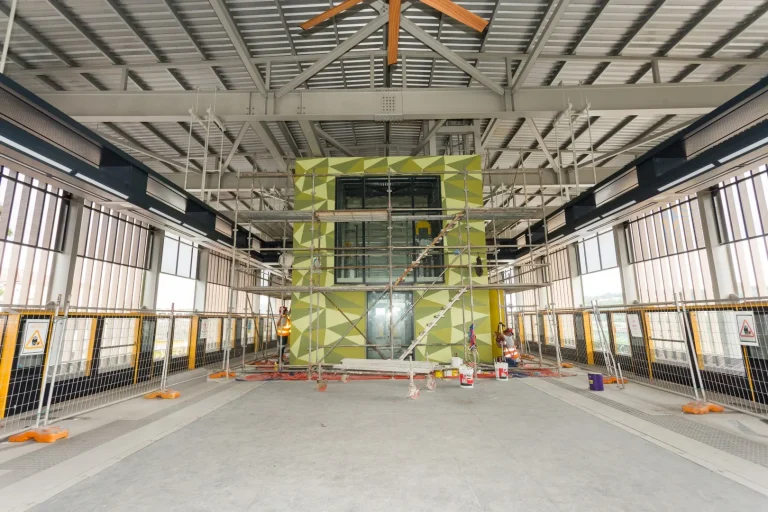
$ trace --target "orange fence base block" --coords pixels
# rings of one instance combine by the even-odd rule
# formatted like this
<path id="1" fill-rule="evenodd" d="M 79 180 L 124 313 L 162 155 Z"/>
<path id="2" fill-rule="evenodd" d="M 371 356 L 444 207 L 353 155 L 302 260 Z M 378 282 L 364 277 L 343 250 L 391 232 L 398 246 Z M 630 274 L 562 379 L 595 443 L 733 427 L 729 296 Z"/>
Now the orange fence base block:
<path id="1" fill-rule="evenodd" d="M 699 402 L 693 401 L 695 402 L 690 402 L 682 406 L 682 411 L 687 414 L 692 414 L 697 415 L 708 414 L 710 411 L 707 403 Z"/>
<path id="2" fill-rule="evenodd" d="M 223 371 L 219 371 L 221 372 L 214 373 L 209 375 L 208 378 L 212 379 L 216 379 L 225 378 L 228 376 L 229 378 L 233 378 L 237 375 L 236 374 L 235 372 L 230 372 L 227 376 L 227 372 Z"/>
<path id="3" fill-rule="evenodd" d="M 180 397 L 180 392 L 173 390 L 167 390 L 163 391 L 157 391 L 149 393 L 143 396 L 146 399 L 153 399 L 157 398 L 166 399 L 175 399 Z"/>
<path id="4" fill-rule="evenodd" d="M 69 430 L 61 427 L 46 427 L 31 430 L 23 433 L 12 436 L 7 440 L 10 442 L 25 442 L 32 439 L 39 443 L 53 443 L 60 439 L 68 438 Z"/>
<path id="5" fill-rule="evenodd" d="M 724 412 L 725 408 L 717 404 L 708 403 L 707 406 L 709 412 L 713 412 L 720 413 Z"/>

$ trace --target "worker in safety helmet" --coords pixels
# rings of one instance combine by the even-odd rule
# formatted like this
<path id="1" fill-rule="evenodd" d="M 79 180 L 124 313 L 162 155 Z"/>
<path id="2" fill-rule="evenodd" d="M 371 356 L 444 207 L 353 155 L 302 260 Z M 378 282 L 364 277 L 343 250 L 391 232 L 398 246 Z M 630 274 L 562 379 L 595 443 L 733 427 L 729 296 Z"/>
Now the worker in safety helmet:
<path id="1" fill-rule="evenodd" d="M 280 358 L 286 353 L 291 329 L 291 322 L 287 307 L 284 306 L 280 308 L 280 317 L 277 323 L 278 346 Z"/>
<path id="2" fill-rule="evenodd" d="M 517 367 L 521 361 L 521 358 L 518 350 L 515 344 L 513 329 L 509 327 L 504 331 L 503 354 L 504 360 L 508 363 L 510 367 Z"/>

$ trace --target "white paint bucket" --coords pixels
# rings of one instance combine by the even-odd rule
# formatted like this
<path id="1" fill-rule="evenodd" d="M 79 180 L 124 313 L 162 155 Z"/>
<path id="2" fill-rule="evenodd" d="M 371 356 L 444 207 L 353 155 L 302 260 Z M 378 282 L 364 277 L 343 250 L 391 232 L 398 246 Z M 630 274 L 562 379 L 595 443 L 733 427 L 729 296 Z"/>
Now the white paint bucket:
<path id="1" fill-rule="evenodd" d="M 503 381 L 508 381 L 508 372 L 509 370 L 507 362 L 495 362 L 494 365 L 495 370 L 496 380 Z"/>
<path id="2" fill-rule="evenodd" d="M 473 368 L 466 366 L 460 366 L 459 373 L 460 387 L 465 388 L 472 388 L 474 383 L 474 372 Z"/>
<path id="3" fill-rule="evenodd" d="M 451 357 L 451 367 L 454 368 L 460 368 L 462 364 L 462 359 L 458 357 Z"/>

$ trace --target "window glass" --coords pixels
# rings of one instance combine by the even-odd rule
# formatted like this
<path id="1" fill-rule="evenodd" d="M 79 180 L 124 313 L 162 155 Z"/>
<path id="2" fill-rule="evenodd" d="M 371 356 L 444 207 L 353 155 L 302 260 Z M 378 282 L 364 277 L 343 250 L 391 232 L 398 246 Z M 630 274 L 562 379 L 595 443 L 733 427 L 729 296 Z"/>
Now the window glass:
<path id="1" fill-rule="evenodd" d="M 161 271 L 168 274 L 176 274 L 176 264 L 178 256 L 179 246 L 179 241 L 168 236 L 166 236 L 163 245 Z"/>
<path id="2" fill-rule="evenodd" d="M 177 311 L 191 311 L 194 306 L 195 280 L 194 280 L 168 274 L 161 273 L 158 278 L 157 305 L 157 310 L 170 310 L 172 306 Z"/>
<path id="3" fill-rule="evenodd" d="M 600 249 L 597 237 L 592 238 L 584 241 L 585 254 L 586 260 L 587 272 L 595 272 L 601 270 L 600 255 Z"/>
<path id="4" fill-rule="evenodd" d="M 184 244 L 180 244 L 179 247 L 178 260 L 176 274 L 183 277 L 195 278 L 191 273 L 192 265 L 192 255 L 193 249 L 191 245 Z"/>
<path id="5" fill-rule="evenodd" d="M 727 245 L 740 296 L 747 298 L 765 296 L 768 292 L 768 210 L 768 173 L 765 166 L 761 166 L 754 170 L 719 184 L 713 196 L 714 205 L 718 216 L 719 239 Z"/>
<path id="6" fill-rule="evenodd" d="M 384 283 L 399 277 L 410 263 L 421 253 L 421 247 L 429 246 L 442 227 L 442 221 L 426 220 L 393 221 L 391 233 L 387 222 L 341 222 L 335 224 L 337 255 L 335 261 L 337 283 Z M 337 210 L 352 209 L 387 209 L 390 200 L 394 214 L 414 213 L 439 214 L 440 203 L 440 177 L 418 176 L 414 177 L 403 177 L 337 178 L 336 183 L 336 200 Z M 443 251 L 435 250 L 422 259 L 421 265 L 407 276 L 405 282 L 431 282 L 440 275 L 443 258 Z M 390 277 L 390 253 L 387 249 L 391 237 L 392 247 L 402 247 L 391 252 L 393 270 Z M 355 250 L 363 247 L 369 250 Z"/>
<path id="7" fill-rule="evenodd" d="M 614 342 L 616 350 L 616 354 L 631 357 L 631 349 L 630 336 L 627 317 L 627 313 L 613 313 L 612 317 L 614 333 Z"/>
<path id="8" fill-rule="evenodd" d="M 585 307 L 591 307 L 592 301 L 596 300 L 599 305 L 614 305 L 623 303 L 622 289 L 619 268 L 614 268 L 582 276 L 582 283 L 584 302 Z"/>
<path id="9" fill-rule="evenodd" d="M 12 304 L 42 305 L 54 297 L 48 297 L 48 290 L 52 279 L 55 254 L 63 250 L 63 238 L 61 234 L 65 227 L 69 200 L 63 191 L 2 166 L 0 177 L 0 303 Z"/>
<path id="10" fill-rule="evenodd" d="M 615 250 L 614 235 L 612 230 L 598 236 L 600 250 L 601 264 L 601 269 L 606 269 L 618 266 L 617 265 L 616 253 Z"/>
<path id="11" fill-rule="evenodd" d="M 700 244 L 696 231 L 696 226 L 701 224 L 697 202 L 697 197 L 693 196 L 683 198 L 651 210 L 628 222 L 627 232 L 631 245 L 641 244 L 643 234 L 638 228 L 644 225 L 663 226 L 663 229 L 649 229 L 646 233 L 649 243 L 655 247 L 664 248 L 660 252 L 636 253 L 632 264 L 635 274 L 638 294 L 642 302 L 664 302 L 673 301 L 676 293 L 688 300 L 703 300 L 713 298 L 710 287 L 703 286 L 709 275 L 703 239 Z"/>
<path id="12" fill-rule="evenodd" d="M 103 320 L 100 342 L 99 360 L 98 365 L 99 372 L 110 371 L 131 367 L 133 365 L 136 342 L 136 330 L 137 318 L 108 318 Z"/>

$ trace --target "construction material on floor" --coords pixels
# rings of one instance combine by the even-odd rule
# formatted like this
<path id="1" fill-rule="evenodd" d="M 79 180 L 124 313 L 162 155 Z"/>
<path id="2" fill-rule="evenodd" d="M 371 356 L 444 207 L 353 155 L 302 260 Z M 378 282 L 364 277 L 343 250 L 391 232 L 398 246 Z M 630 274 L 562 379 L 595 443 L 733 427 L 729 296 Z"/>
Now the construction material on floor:
<path id="1" fill-rule="evenodd" d="M 389 360 L 364 359 L 344 358 L 340 364 L 333 365 L 333 369 L 344 372 L 357 371 L 385 373 L 407 374 L 412 371 L 415 374 L 428 374 L 434 372 L 440 365 L 439 363 L 422 361 Z"/>

